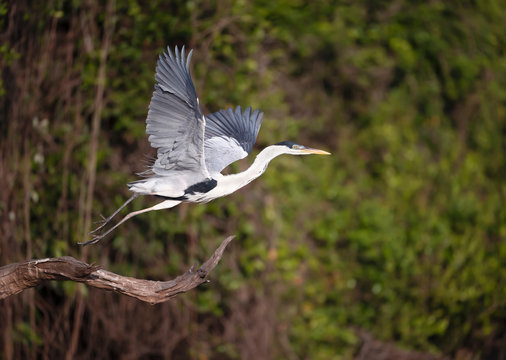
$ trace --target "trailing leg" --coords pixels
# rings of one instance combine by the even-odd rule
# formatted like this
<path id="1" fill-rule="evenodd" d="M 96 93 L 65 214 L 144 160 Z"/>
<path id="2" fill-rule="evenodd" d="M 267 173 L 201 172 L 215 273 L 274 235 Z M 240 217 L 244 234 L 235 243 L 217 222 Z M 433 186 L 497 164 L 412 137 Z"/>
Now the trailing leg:
<path id="1" fill-rule="evenodd" d="M 139 196 L 139 194 L 135 192 L 132 196 L 111 215 L 108 217 L 98 222 L 101 223 L 97 228 L 90 232 L 90 235 L 95 233 L 99 231 L 105 227 L 109 221 L 113 218 L 127 205 L 133 200 Z"/>
<path id="2" fill-rule="evenodd" d="M 79 243 L 81 245 L 87 245 L 96 243 L 105 237 L 109 234 L 115 229 L 123 223 L 135 216 L 139 214 L 155 210 L 159 210 L 169 208 L 176 206 L 181 203 L 181 201 L 171 200 L 166 200 L 154 206 L 129 213 L 119 222 L 111 228 L 104 233 L 98 235 L 94 235 L 92 239 L 88 241 Z M 127 202 L 131 201 L 131 197 Z M 124 204 L 122 207 L 126 206 Z M 119 211 L 120 209 L 116 210 Z"/>

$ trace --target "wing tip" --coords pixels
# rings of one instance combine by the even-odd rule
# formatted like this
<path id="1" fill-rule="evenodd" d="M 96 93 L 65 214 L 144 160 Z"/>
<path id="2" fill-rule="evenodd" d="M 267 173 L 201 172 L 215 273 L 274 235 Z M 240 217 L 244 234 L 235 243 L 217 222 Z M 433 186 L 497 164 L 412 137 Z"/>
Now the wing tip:
<path id="1" fill-rule="evenodd" d="M 167 58 L 167 55 L 171 60 L 175 61 L 179 61 L 184 64 L 186 61 L 186 65 L 188 68 L 194 49 L 190 49 L 186 54 L 186 47 L 184 44 L 181 48 L 177 45 L 174 46 L 174 50 L 171 49 L 170 45 L 168 45 L 162 52 L 159 56 L 159 58 L 161 61 L 164 57 Z"/>

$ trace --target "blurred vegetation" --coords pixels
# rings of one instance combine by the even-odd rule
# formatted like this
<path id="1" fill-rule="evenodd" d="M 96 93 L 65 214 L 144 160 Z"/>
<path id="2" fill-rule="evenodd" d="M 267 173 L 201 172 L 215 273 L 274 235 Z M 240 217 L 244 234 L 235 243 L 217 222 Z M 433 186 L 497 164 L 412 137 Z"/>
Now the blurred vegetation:
<path id="1" fill-rule="evenodd" d="M 358 328 L 403 348 L 459 359 L 506 359 L 506 142 L 506 15 L 499 1 L 284 1 L 109 1 L 113 12 L 92 2 L 66 1 L 0 1 L 1 137 L 0 257 L 3 265 L 33 257 L 75 255 L 126 275 L 158 279 L 171 278 L 209 255 L 225 236 L 236 233 L 237 238 L 211 276 L 211 283 L 168 304 L 151 307 L 136 301 L 67 283 L 53 283 L 3 302 L 0 311 L 0 326 L 6 358 L 48 357 L 101 358 L 115 357 L 229 359 L 352 359 L 363 344 Z M 144 169 L 152 152 L 145 136 L 145 116 L 153 87 L 156 58 L 165 46 L 185 45 L 194 49 L 192 73 L 205 112 L 236 105 L 259 107 L 266 113 L 253 156 L 264 146 L 286 139 L 332 151 L 332 157 L 285 157 L 274 160 L 264 176 L 238 193 L 205 205 L 183 205 L 175 209 L 139 216 L 119 228 L 108 242 L 84 250 L 75 245 L 88 231 L 86 219 L 109 214 L 130 196 L 124 185 Z M 100 59 L 107 20 L 115 25 L 111 46 L 107 52 L 104 105 L 100 112 L 96 176 L 92 160 L 93 116 L 97 109 Z M 129 209 L 139 209 L 157 200 L 137 200 Z M 230 171 L 245 170 L 248 160 L 232 165 Z M 94 198 L 91 209 L 84 203 L 90 187 Z"/>

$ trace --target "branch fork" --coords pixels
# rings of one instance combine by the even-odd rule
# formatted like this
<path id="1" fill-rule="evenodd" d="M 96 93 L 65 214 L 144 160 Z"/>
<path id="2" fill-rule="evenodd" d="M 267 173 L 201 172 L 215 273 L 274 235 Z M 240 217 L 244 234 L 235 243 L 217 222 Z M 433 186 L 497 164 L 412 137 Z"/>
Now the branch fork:
<path id="1" fill-rule="evenodd" d="M 172 280 L 164 281 L 156 281 L 132 278 L 116 274 L 102 269 L 98 266 L 86 263 L 69 256 L 33 260 L 21 263 L 15 263 L 0 267 L 0 299 L 4 299 L 49 280 L 63 281 L 68 280 L 84 283 L 89 286 L 112 291 L 136 298 L 142 301 L 154 304 L 164 302 L 192 289 L 206 281 L 207 276 L 215 267 L 222 257 L 225 249 L 235 236 L 230 236 L 224 240 L 209 259 L 195 271 L 197 264 L 193 266 L 185 273 Z"/>

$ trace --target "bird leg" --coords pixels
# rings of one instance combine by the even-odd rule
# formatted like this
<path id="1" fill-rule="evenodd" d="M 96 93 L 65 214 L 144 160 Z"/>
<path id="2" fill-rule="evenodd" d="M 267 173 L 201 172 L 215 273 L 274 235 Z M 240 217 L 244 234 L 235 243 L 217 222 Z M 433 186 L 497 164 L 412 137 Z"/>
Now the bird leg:
<path id="1" fill-rule="evenodd" d="M 129 213 L 124 218 L 111 228 L 104 233 L 98 235 L 94 235 L 92 239 L 88 241 L 84 242 L 79 242 L 78 244 L 85 246 L 90 244 L 94 244 L 98 242 L 109 234 L 120 225 L 136 215 L 150 211 L 164 209 L 173 207 L 181 203 L 181 201 L 171 200 L 166 200 L 154 206 Z M 138 195 L 133 196 L 121 207 L 124 207 L 127 203 L 131 201 L 133 197 Z M 120 207 L 111 217 L 115 215 L 121 209 Z"/>
<path id="2" fill-rule="evenodd" d="M 88 241 L 84 242 L 79 242 L 78 244 L 86 246 L 87 245 L 96 243 L 105 237 L 120 225 L 132 217 L 142 213 L 154 210 L 156 210 L 151 207 L 149 208 L 148 208 L 137 211 L 132 212 L 128 214 L 120 221 L 115 225 L 105 232 L 105 233 L 97 235 L 94 235 L 92 239 Z"/>
<path id="3" fill-rule="evenodd" d="M 126 206 L 133 200 L 139 196 L 139 194 L 138 193 L 134 193 L 128 200 L 111 215 L 107 218 L 103 218 L 103 215 L 102 218 L 104 219 L 97 222 L 101 224 L 97 227 L 97 228 L 90 232 L 90 235 L 94 234 L 98 232 L 106 226 L 109 221 L 113 218 Z"/>

